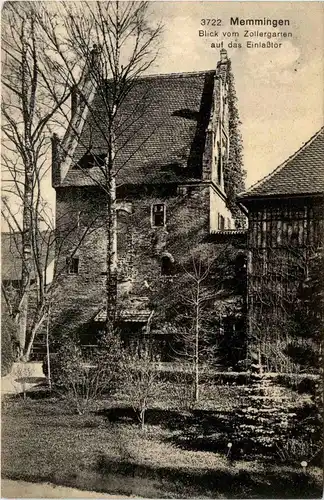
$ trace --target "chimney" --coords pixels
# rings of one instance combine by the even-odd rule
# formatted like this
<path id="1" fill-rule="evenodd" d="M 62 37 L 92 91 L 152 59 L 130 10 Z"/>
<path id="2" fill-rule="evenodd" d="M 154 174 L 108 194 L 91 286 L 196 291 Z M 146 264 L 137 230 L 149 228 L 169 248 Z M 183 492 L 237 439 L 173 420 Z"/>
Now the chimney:
<path id="1" fill-rule="evenodd" d="M 77 111 L 78 107 L 78 90 L 76 85 L 74 85 L 71 89 L 71 118 L 72 120 Z"/>
<path id="2" fill-rule="evenodd" d="M 88 60 L 88 70 L 89 74 L 93 73 L 95 80 L 97 80 L 99 76 L 99 72 L 101 68 L 101 57 L 102 47 L 99 45 L 94 44 L 92 49 L 90 52 L 90 57 Z"/>
<path id="3" fill-rule="evenodd" d="M 218 77 L 220 76 L 223 82 L 223 84 L 226 84 L 227 76 L 229 61 L 228 57 L 227 52 L 225 49 L 221 49 L 220 52 L 220 59 L 217 64 L 217 71 L 216 73 Z"/>
<path id="4" fill-rule="evenodd" d="M 91 51 L 91 64 L 92 66 L 97 64 L 99 62 L 99 58 L 101 51 L 101 46 L 99 45 L 94 44 L 93 47 L 93 49 Z"/>
<path id="5" fill-rule="evenodd" d="M 225 64 L 228 60 L 227 52 L 226 49 L 221 49 L 220 52 L 220 63 L 224 63 L 225 61 Z"/>
<path id="6" fill-rule="evenodd" d="M 60 183 L 60 165 L 61 161 L 60 154 L 60 147 L 61 141 L 59 137 L 56 133 L 54 133 L 51 138 L 52 148 L 52 187 L 57 187 Z"/>
<path id="7" fill-rule="evenodd" d="M 94 44 L 92 49 L 91 49 L 86 63 L 82 72 L 81 78 L 78 84 L 73 85 L 71 88 L 71 120 L 75 117 L 77 112 L 81 113 L 80 106 L 82 103 L 82 93 L 85 89 L 85 85 L 89 82 L 91 78 L 91 73 L 94 78 L 94 82 L 98 82 L 98 70 L 100 61 L 101 47 L 102 46 Z"/>

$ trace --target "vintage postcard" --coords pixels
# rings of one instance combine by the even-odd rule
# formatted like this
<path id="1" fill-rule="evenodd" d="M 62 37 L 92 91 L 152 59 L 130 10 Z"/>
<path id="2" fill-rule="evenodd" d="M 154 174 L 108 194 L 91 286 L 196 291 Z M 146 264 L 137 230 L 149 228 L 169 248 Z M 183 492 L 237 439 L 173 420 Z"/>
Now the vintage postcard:
<path id="1" fill-rule="evenodd" d="M 2 477 L 2 498 L 323 498 L 323 351 L 324 121 L 324 6 L 323 2 L 174 1 L 17 1 L 4 2 L 1 17 L 2 55 L 2 224 L 1 311 Z"/>

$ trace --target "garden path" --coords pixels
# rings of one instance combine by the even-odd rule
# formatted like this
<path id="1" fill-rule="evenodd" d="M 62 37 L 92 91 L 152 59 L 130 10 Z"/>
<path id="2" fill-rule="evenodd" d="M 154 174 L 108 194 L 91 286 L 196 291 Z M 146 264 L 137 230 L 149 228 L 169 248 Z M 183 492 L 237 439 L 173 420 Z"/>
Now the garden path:
<path id="1" fill-rule="evenodd" d="M 48 483 L 34 483 L 22 481 L 15 481 L 7 479 L 3 479 L 1 482 L 1 499 L 12 498 L 60 498 L 64 499 L 75 498 L 103 498 L 116 499 L 131 498 L 125 496 L 113 495 L 91 491 L 85 491 L 68 487 L 58 486 Z"/>

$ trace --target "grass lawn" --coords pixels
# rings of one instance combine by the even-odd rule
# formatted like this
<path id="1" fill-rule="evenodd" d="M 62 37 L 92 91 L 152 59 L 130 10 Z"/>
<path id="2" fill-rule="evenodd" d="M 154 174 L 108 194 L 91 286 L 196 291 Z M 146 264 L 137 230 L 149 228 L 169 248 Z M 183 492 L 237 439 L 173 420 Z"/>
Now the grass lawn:
<path id="1" fill-rule="evenodd" d="M 2 412 L 2 477 L 37 482 L 47 481 L 55 484 L 122 495 L 132 495 L 150 498 L 186 498 L 193 497 L 228 498 L 320 498 L 322 493 L 320 468 L 311 467 L 304 475 L 300 466 L 286 465 L 274 460 L 267 462 L 257 457 L 254 461 L 241 459 L 230 462 L 226 457 L 226 445 L 211 446 L 212 443 L 225 443 L 230 437 L 230 419 L 226 428 L 224 422 L 234 414 L 241 387 L 221 387 L 210 391 L 201 405 L 190 411 L 174 409 L 167 405 L 164 398 L 164 408 L 156 403 L 147 415 L 147 425 L 144 433 L 140 430 L 131 410 L 121 405 L 115 409 L 108 401 L 103 401 L 86 416 L 74 415 L 63 401 L 48 397 L 23 400 L 15 398 L 5 400 Z"/>

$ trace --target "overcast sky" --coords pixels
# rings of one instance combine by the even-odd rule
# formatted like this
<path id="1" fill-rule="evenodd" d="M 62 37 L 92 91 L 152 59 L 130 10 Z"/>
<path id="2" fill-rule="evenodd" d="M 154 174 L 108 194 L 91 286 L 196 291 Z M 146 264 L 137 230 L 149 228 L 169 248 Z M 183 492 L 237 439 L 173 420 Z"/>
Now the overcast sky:
<path id="1" fill-rule="evenodd" d="M 214 39 L 198 37 L 201 18 L 220 18 L 224 25 L 220 28 L 212 27 L 221 31 L 240 31 L 239 42 L 244 43 L 244 27 L 229 26 L 230 17 L 255 18 L 288 19 L 291 25 L 279 28 L 257 27 L 249 29 L 263 31 L 290 31 L 294 37 L 275 41 L 281 41 L 282 49 L 246 49 L 228 50 L 235 78 L 244 144 L 244 157 L 247 174 L 247 187 L 270 172 L 296 150 L 324 125 L 324 2 L 190 2 L 174 1 L 172 2 L 153 2 L 152 7 L 154 16 L 162 19 L 165 26 L 163 50 L 157 64 L 156 72 L 173 72 L 192 71 L 215 68 L 219 55 L 219 49 L 210 48 Z M 267 41 L 267 39 L 251 39 L 253 41 Z"/>

